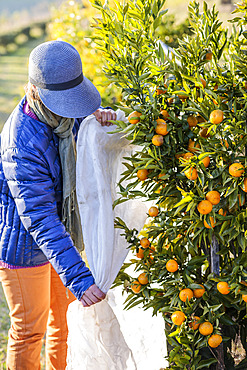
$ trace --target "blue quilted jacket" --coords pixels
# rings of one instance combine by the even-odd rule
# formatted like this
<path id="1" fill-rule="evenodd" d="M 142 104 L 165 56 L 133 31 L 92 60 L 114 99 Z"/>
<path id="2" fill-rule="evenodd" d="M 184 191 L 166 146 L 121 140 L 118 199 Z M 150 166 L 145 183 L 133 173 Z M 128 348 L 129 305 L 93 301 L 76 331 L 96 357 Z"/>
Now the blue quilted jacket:
<path id="1" fill-rule="evenodd" d="M 0 202 L 1 206 L 0 221 L 0 260 L 8 264 L 20 267 L 29 267 L 41 265 L 49 261 L 57 272 L 65 286 L 79 299 L 82 295 L 94 282 L 92 275 L 74 246 L 71 238 L 61 221 L 62 186 L 61 167 L 58 149 L 58 137 L 49 126 L 26 115 L 23 111 L 25 96 L 4 125 L 1 136 L 0 183 Z M 73 132 L 76 137 L 80 122 L 76 120 Z"/>

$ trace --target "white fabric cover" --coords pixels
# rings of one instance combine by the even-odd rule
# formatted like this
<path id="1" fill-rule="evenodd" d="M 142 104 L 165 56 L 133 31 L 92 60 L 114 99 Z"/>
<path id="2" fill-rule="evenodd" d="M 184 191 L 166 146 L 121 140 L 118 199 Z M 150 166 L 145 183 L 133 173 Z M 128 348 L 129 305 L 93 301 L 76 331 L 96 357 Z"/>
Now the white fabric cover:
<path id="1" fill-rule="evenodd" d="M 123 134 L 107 134 L 117 126 L 102 127 L 92 114 L 82 122 L 78 135 L 77 144 L 77 196 L 82 225 L 85 249 L 90 269 L 95 279 L 96 285 L 106 293 L 110 288 L 128 253 L 127 244 L 121 230 L 114 228 L 114 218 L 118 216 L 125 221 L 129 228 L 135 228 L 139 231 L 144 225 L 149 204 L 137 199 L 118 204 L 113 211 L 112 202 L 119 197 L 116 186 L 121 174 L 125 169 L 122 163 L 123 157 L 129 156 L 134 149 L 123 136 Z M 140 369 L 157 370 L 164 366 L 165 347 L 164 324 L 162 317 L 152 318 L 152 310 L 144 311 L 140 308 L 134 308 L 127 312 L 123 310 L 124 299 L 120 291 L 120 287 L 108 293 L 106 300 L 85 309 L 80 302 L 76 301 L 70 304 L 67 316 L 69 332 L 68 343 L 67 370 L 130 370 Z M 117 110 L 117 120 L 126 120 L 124 112 Z"/>

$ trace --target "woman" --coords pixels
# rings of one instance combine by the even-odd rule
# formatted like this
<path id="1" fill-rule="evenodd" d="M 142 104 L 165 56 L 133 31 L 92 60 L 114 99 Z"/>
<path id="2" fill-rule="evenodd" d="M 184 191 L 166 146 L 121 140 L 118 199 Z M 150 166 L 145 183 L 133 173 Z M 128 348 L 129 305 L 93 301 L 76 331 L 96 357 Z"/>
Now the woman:
<path id="1" fill-rule="evenodd" d="M 99 110 L 101 101 L 99 93 L 92 83 L 83 76 L 80 56 L 74 47 L 64 41 L 50 41 L 40 45 L 31 52 L 29 60 L 29 82 L 26 89 L 26 95 L 15 109 L 5 124 L 1 136 L 1 156 L 0 179 L 1 194 L 0 263 L 0 277 L 10 312 L 11 322 L 7 354 L 7 369 L 31 370 L 40 369 L 40 354 L 43 336 L 46 332 L 46 369 L 65 370 L 67 349 L 66 342 L 67 334 L 66 313 L 68 304 L 77 298 L 86 307 L 101 301 L 106 296 L 94 283 L 93 276 L 83 261 L 77 249 L 81 249 L 82 241 L 78 208 L 75 191 L 75 139 L 82 118 L 95 112 L 96 117 L 103 125 L 108 123 L 109 119 L 115 119 L 115 112 Z"/>

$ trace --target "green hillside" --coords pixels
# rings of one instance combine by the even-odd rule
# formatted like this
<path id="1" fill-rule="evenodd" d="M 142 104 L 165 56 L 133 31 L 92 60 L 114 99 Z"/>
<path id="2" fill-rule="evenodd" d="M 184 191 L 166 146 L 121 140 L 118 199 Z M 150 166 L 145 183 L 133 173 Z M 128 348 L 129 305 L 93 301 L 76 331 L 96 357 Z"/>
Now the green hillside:
<path id="1" fill-rule="evenodd" d="M 29 54 L 34 47 L 45 40 L 43 37 L 42 39 L 30 41 L 25 46 L 21 47 L 13 54 L 8 55 L 0 57 L 0 131 L 3 125 L 10 113 L 23 95 L 24 92 L 23 87 L 26 84 L 28 75 L 28 58 Z"/>

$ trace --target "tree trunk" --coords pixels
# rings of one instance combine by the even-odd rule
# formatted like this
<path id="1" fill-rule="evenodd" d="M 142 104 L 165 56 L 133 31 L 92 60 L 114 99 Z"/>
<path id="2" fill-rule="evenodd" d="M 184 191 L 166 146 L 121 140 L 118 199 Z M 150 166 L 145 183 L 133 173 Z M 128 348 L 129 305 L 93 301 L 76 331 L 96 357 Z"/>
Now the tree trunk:
<path id="1" fill-rule="evenodd" d="M 220 272 L 220 258 L 217 252 L 219 252 L 219 244 L 214 234 L 212 238 L 212 243 L 210 252 L 211 256 L 211 272 L 218 276 Z M 223 344 L 222 344 L 217 348 L 216 353 L 217 351 L 217 356 L 218 362 L 215 368 L 217 370 L 225 370 L 226 368 L 224 364 L 224 353 Z"/>

